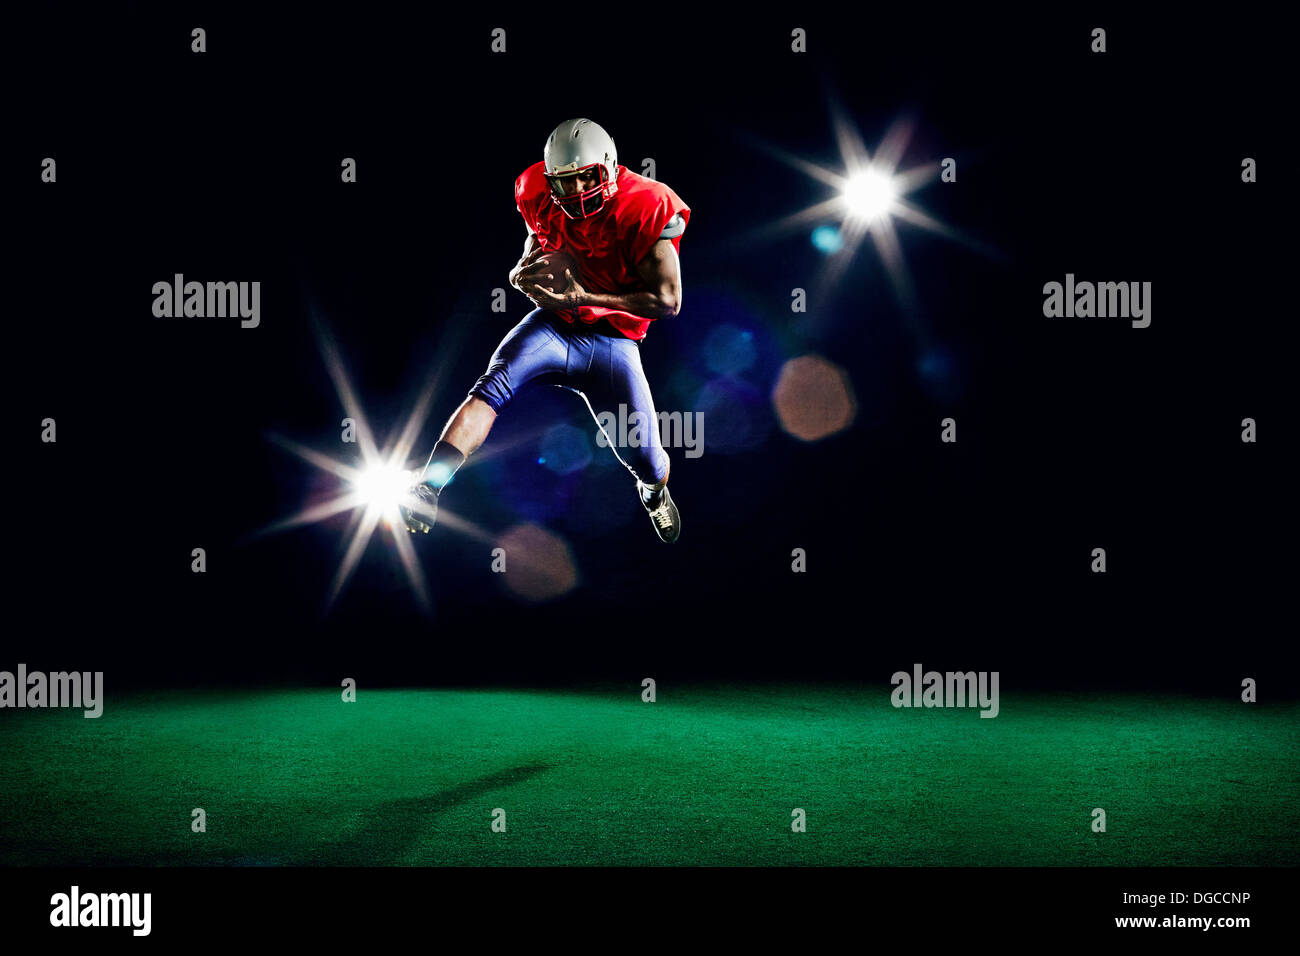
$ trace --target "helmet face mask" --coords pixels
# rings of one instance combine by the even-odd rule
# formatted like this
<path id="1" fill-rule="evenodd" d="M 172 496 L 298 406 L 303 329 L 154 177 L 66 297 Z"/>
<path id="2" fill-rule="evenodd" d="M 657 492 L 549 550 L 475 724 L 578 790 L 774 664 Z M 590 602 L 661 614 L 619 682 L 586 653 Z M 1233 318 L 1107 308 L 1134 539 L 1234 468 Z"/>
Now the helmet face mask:
<path id="1" fill-rule="evenodd" d="M 550 135 L 544 149 L 544 166 L 553 201 L 569 218 L 582 219 L 599 212 L 608 200 L 616 194 L 618 173 L 616 147 L 611 137 L 598 124 L 586 119 L 573 119 L 560 124 Z M 574 178 L 580 176 L 591 184 L 585 188 L 566 191 L 565 187 L 574 185 Z"/>
<path id="2" fill-rule="evenodd" d="M 563 175 L 547 175 L 553 202 L 571 218 L 585 218 L 601 210 L 606 199 L 615 191 L 606 188 L 611 185 L 608 169 L 602 164 L 593 164 Z M 576 188 L 566 192 L 563 183 L 572 181 L 583 174 L 587 174 L 584 178 L 595 178 L 595 184 L 584 190 Z"/>

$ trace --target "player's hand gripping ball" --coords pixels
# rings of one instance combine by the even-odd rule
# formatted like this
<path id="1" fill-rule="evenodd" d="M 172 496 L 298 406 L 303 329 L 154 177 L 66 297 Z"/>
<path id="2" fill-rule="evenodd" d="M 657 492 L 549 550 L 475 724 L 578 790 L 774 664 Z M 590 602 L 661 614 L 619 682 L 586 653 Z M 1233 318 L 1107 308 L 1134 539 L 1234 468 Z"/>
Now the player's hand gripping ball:
<path id="1" fill-rule="evenodd" d="M 570 288 L 569 274 L 573 276 L 576 284 L 577 268 L 575 260 L 563 251 L 542 252 L 530 260 L 519 273 L 515 283 L 522 291 L 537 303 L 550 307 L 555 305 L 554 296 L 560 296 Z M 553 296 L 537 295 L 539 290 L 544 293 L 549 292 Z"/>
<path id="2" fill-rule="evenodd" d="M 564 292 L 570 286 L 569 273 L 576 279 L 577 271 L 576 261 L 565 252 L 558 251 L 544 255 L 538 261 L 544 264 L 544 270 L 538 283 L 551 292 L 558 293 Z"/>

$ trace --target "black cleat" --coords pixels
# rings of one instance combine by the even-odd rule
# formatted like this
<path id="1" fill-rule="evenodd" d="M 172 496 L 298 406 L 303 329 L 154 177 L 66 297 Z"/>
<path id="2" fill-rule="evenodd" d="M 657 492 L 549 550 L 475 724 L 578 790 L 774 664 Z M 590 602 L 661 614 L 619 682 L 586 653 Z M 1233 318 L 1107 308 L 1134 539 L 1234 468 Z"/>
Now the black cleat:
<path id="1" fill-rule="evenodd" d="M 638 492 L 642 503 L 650 517 L 660 539 L 666 543 L 674 543 L 680 534 L 681 522 L 678 510 L 671 497 L 666 484 L 661 488 L 656 497 L 647 504 L 643 492 L 646 486 L 638 480 Z"/>
<path id="2" fill-rule="evenodd" d="M 436 520 L 438 505 L 438 494 L 433 487 L 421 481 L 408 490 L 407 501 L 400 506 L 401 517 L 410 533 L 420 532 L 428 533 Z"/>

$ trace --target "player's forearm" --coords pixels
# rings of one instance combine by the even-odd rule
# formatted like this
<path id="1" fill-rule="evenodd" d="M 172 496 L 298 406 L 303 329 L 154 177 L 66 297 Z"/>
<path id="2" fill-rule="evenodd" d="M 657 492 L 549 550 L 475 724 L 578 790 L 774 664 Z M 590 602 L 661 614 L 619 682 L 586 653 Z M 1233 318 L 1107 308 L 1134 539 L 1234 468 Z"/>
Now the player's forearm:
<path id="1" fill-rule="evenodd" d="M 619 294 L 612 294 L 589 292 L 572 296 L 576 300 L 575 305 L 606 308 L 625 312 L 648 319 L 656 319 L 673 317 L 677 314 L 680 304 L 678 297 L 668 294 L 645 290 Z"/>

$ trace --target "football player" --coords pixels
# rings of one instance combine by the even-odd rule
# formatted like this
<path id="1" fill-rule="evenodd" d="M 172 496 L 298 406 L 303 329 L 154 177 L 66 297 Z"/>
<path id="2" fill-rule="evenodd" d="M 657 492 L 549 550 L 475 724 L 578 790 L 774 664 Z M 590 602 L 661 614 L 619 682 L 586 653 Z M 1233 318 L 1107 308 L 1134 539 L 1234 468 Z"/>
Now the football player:
<path id="1" fill-rule="evenodd" d="M 641 502 L 662 542 L 676 542 L 682 528 L 679 513 L 668 490 L 669 459 L 660 442 L 657 416 L 638 350 L 652 321 L 677 315 L 683 300 L 677 248 L 691 211 L 671 188 L 619 166 L 614 141 L 602 127 L 587 119 L 572 119 L 558 125 L 546 141 L 542 160 L 527 168 L 515 182 L 515 200 L 528 232 L 522 255 L 509 274 L 509 282 L 537 306 L 502 339 L 485 371 L 447 423 L 402 511 L 408 530 L 428 532 L 436 519 L 438 497 L 466 459 L 482 445 L 497 417 L 523 387 L 531 382 L 560 385 L 581 394 L 593 416 L 627 405 L 629 422 L 637 412 L 645 414 L 647 441 L 615 453 L 635 479 Z M 566 254 L 576 265 L 559 276 L 548 255 Z"/>

